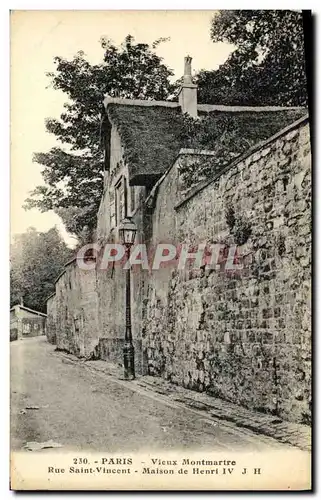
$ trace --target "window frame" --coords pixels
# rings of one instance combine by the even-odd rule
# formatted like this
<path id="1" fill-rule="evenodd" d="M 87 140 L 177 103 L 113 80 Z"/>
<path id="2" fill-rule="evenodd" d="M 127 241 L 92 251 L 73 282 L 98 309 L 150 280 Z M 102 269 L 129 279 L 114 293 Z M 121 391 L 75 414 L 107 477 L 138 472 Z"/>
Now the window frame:
<path id="1" fill-rule="evenodd" d="M 122 175 L 115 184 L 114 187 L 115 197 L 114 195 L 115 209 L 115 226 L 117 227 L 120 223 L 122 219 L 128 216 L 127 181 L 126 176 Z M 123 205 L 121 208 L 120 200 L 123 199 Z M 121 197 L 120 195 L 121 192 Z"/>

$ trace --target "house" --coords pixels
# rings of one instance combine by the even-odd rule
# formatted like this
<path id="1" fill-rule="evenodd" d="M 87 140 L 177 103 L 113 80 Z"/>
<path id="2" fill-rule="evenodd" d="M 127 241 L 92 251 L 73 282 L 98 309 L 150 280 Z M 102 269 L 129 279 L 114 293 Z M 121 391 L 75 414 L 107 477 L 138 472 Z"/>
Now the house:
<path id="1" fill-rule="evenodd" d="M 47 315 L 38 311 L 33 310 L 25 306 L 21 303 L 12 307 L 10 310 L 10 341 L 15 340 L 27 337 L 33 337 L 43 335 L 45 335 L 46 323 Z"/>
<path id="2" fill-rule="evenodd" d="M 217 396 L 229 401 L 301 422 L 310 419 L 311 386 L 310 272 L 311 254 L 311 156 L 308 113 L 305 108 L 223 106 L 197 103 L 197 89 L 191 79 L 191 58 L 186 56 L 184 76 L 178 102 L 127 100 L 106 97 L 102 131 L 105 154 L 104 190 L 97 218 L 96 263 L 86 270 L 80 269 L 75 259 L 56 285 L 56 297 L 49 303 L 48 316 L 52 315 L 56 324 L 69 324 L 68 328 L 57 328 L 57 346 L 78 354 L 122 364 L 125 322 L 125 273 L 120 263 L 104 261 L 106 244 L 118 243 L 118 225 L 126 215 L 132 217 L 138 228 L 136 243 L 144 245 L 149 259 L 159 244 L 172 244 L 176 248 L 221 245 L 226 249 L 236 247 L 243 266 L 241 273 L 229 273 L 205 263 L 197 267 L 189 264 L 179 268 L 176 260 L 155 270 L 149 265 L 135 264 L 132 268 L 131 304 L 133 337 L 137 373 L 161 376 L 175 384 Z M 81 327 L 74 327 L 80 302 L 91 305 L 81 313 Z M 68 298 L 71 293 L 81 296 L 75 307 Z M 84 281 L 91 282 L 88 290 Z"/>

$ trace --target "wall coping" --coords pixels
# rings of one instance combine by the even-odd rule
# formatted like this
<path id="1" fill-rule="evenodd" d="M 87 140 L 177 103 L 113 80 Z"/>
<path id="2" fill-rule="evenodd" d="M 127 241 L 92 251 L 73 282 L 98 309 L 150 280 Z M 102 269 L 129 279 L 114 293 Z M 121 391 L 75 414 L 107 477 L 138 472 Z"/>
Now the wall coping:
<path id="1" fill-rule="evenodd" d="M 309 122 L 309 115 L 307 114 L 281 130 L 266 140 L 258 143 L 248 149 L 245 153 L 238 156 L 230 163 L 224 167 L 224 168 L 208 179 L 195 186 L 186 197 L 174 206 L 174 209 L 177 210 L 184 204 L 202 190 L 210 184 L 215 181 L 223 175 L 236 165 L 243 161 L 256 152 L 263 149 L 276 140 L 281 137 L 285 135 L 294 129 L 298 128 L 304 124 Z"/>
<path id="2" fill-rule="evenodd" d="M 153 200 L 157 192 L 158 188 L 174 166 L 176 162 L 180 156 L 189 155 L 213 156 L 217 153 L 216 152 L 209 150 L 201 150 L 190 148 L 181 148 L 179 151 L 172 164 L 164 173 L 155 184 L 147 198 L 143 201 L 146 206 L 149 206 L 151 201 Z"/>
<path id="3" fill-rule="evenodd" d="M 64 264 L 65 269 L 58 275 L 54 282 L 55 285 L 61 277 L 66 273 L 66 267 L 73 263 L 77 258 L 77 256 L 74 256 L 73 258 L 68 261 Z"/>
<path id="4" fill-rule="evenodd" d="M 231 106 L 227 105 L 205 104 L 198 104 L 196 110 L 206 112 L 214 111 L 237 112 L 244 112 L 248 111 L 257 112 L 264 112 L 288 110 L 293 110 L 306 109 L 301 106 L 292 107 L 282 106 Z M 153 100 L 131 99 L 116 98 L 105 95 L 103 102 L 105 110 L 109 104 L 114 104 L 130 106 L 143 106 L 147 107 L 156 106 L 169 107 L 174 108 L 181 107 L 180 103 L 176 101 L 159 101 Z"/>
<path id="5" fill-rule="evenodd" d="M 54 296 L 56 295 L 56 292 L 53 292 L 53 293 L 49 295 L 46 299 L 46 302 Z"/>
<path id="6" fill-rule="evenodd" d="M 75 255 L 75 256 L 64 264 L 64 267 L 66 267 L 72 263 L 77 259 L 77 255 Z"/>
<path id="7" fill-rule="evenodd" d="M 54 282 L 55 285 L 61 277 L 66 273 L 66 270 L 63 270 L 57 277 Z"/>
<path id="8" fill-rule="evenodd" d="M 78 259 L 77 255 L 75 256 L 64 264 L 64 267 L 66 268 L 73 263 Z M 66 270 L 67 269 L 65 269 L 58 275 L 59 276 L 55 279 L 54 284 L 56 284 L 59 279 L 65 274 Z"/>
<path id="9" fill-rule="evenodd" d="M 58 275 L 54 282 L 55 285 L 59 280 L 66 272 L 66 268 L 70 265 L 77 260 L 77 255 L 75 255 L 75 256 L 64 264 L 65 269 Z M 45 300 L 48 301 L 54 294 L 55 296 L 56 292 L 54 292 Z"/>

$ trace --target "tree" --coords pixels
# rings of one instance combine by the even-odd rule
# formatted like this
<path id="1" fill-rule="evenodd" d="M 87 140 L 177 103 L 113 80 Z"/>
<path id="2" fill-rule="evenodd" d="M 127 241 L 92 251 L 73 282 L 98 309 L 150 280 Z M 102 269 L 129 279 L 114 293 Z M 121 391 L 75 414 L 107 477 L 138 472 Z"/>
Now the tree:
<path id="1" fill-rule="evenodd" d="M 29 228 L 25 233 L 13 236 L 15 237 L 11 246 L 11 258 L 10 280 L 11 284 L 10 297 L 11 306 L 18 304 L 22 298 L 25 305 L 36 310 L 45 311 L 45 300 L 55 289 L 54 283 L 59 273 L 63 271 L 64 265 L 72 256 L 72 252 L 65 244 L 56 228 L 52 228 L 47 232 L 38 232 L 33 228 Z"/>
<path id="2" fill-rule="evenodd" d="M 49 152 L 35 153 L 34 161 L 43 167 L 42 173 L 45 185 L 37 187 L 26 201 L 25 208 L 37 208 L 43 212 L 52 210 L 61 217 L 68 231 L 81 238 L 85 225 L 90 232 L 96 227 L 96 217 L 103 189 L 103 153 L 100 142 L 101 117 L 103 109 L 103 99 L 106 94 L 112 97 L 165 100 L 173 93 L 174 87 L 169 80 L 173 73 L 156 54 L 153 49 L 165 39 L 156 40 L 151 48 L 146 44 L 135 42 L 132 36 L 128 35 L 120 48 L 116 47 L 110 40 L 102 39 L 100 44 L 104 50 L 103 63 L 91 66 L 81 51 L 70 61 L 61 57 L 55 57 L 56 71 L 47 75 L 51 78 L 53 88 L 64 92 L 69 101 L 64 104 L 64 110 L 59 119 L 46 119 L 46 128 L 49 133 L 54 134 L 63 146 L 52 148 Z"/>
<path id="3" fill-rule="evenodd" d="M 305 68 L 305 57 L 303 23 L 303 14 L 297 11 L 283 10 L 225 10 L 219 12 L 213 19 L 211 27 L 211 37 L 214 42 L 223 42 L 233 44 L 236 48 L 229 57 L 226 62 L 215 71 L 201 71 L 197 77 L 199 88 L 199 101 L 220 104 L 243 105 L 287 105 L 298 106 L 307 104 L 307 88 Z"/>

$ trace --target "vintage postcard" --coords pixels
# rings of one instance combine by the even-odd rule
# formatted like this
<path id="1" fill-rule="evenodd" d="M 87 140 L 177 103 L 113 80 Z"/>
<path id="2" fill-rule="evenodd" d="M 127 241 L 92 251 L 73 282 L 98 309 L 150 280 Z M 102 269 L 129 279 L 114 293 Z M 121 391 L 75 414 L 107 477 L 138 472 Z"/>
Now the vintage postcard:
<path id="1" fill-rule="evenodd" d="M 10 258 L 11 490 L 311 490 L 311 463 L 311 174 L 312 166 L 308 93 L 312 27 L 310 11 L 291 10 L 143 11 L 11 11 L 11 253 Z"/>

